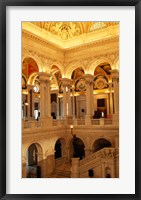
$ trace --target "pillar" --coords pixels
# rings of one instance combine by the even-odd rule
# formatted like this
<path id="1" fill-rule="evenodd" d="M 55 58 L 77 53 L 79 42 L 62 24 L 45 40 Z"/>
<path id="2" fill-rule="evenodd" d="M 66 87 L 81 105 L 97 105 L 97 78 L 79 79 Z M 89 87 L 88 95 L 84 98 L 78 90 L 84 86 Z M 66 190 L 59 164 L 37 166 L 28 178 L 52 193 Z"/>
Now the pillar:
<path id="1" fill-rule="evenodd" d="M 51 109 L 50 91 L 50 74 L 44 72 L 40 72 L 39 74 L 40 86 L 40 117 L 42 121 L 44 124 L 45 125 L 50 126 L 52 124 Z"/>
<path id="2" fill-rule="evenodd" d="M 94 108 L 93 95 L 93 79 L 94 79 L 93 75 L 89 74 L 87 74 L 83 77 L 85 78 L 86 88 L 86 108 L 87 112 L 86 117 L 86 124 L 91 124 L 91 120 L 90 120 L 92 117 L 94 112 Z"/>
<path id="3" fill-rule="evenodd" d="M 57 107 L 57 119 L 59 119 L 59 112 L 60 108 L 59 99 L 59 90 L 57 90 L 56 95 Z"/>
<path id="4" fill-rule="evenodd" d="M 42 72 L 39 73 L 40 87 L 40 117 L 41 119 L 45 118 L 45 92 L 46 82 L 45 84 L 46 78 L 46 73 Z"/>
<path id="5" fill-rule="evenodd" d="M 69 117 L 72 116 L 71 105 L 71 97 L 70 92 L 72 80 L 67 78 L 63 78 L 62 80 L 63 92 L 63 117 L 66 118 L 67 118 L 68 115 Z"/>
<path id="6" fill-rule="evenodd" d="M 51 116 L 51 100 L 50 87 L 50 76 L 48 73 L 46 81 L 46 92 L 45 90 L 46 94 L 46 100 L 45 98 L 46 106 L 46 115 L 49 119 Z"/>
<path id="7" fill-rule="evenodd" d="M 72 111 L 71 98 L 70 89 L 71 91 L 71 85 L 68 85 L 67 100 L 68 98 L 68 116 L 71 117 L 72 117 Z"/>
<path id="8" fill-rule="evenodd" d="M 75 119 L 75 98 L 74 93 L 75 89 L 76 88 L 72 87 L 72 92 L 73 104 L 73 119 Z"/>
<path id="9" fill-rule="evenodd" d="M 27 113 L 28 119 L 29 119 L 33 118 L 34 114 L 33 116 L 33 88 L 34 86 L 29 84 L 27 85 L 28 95 L 27 101 L 28 105 L 27 104 L 28 108 L 28 115 Z"/>
<path id="10" fill-rule="evenodd" d="M 116 70 L 112 70 L 111 73 L 113 81 L 114 93 L 114 108 L 115 114 L 118 114 L 119 112 L 119 74 L 118 70 L 114 69 Z"/>
<path id="11" fill-rule="evenodd" d="M 109 88 L 110 102 L 110 114 L 113 114 L 113 101 L 112 88 L 112 83 L 109 84 Z"/>
<path id="12" fill-rule="evenodd" d="M 71 178 L 79 178 L 79 158 L 72 158 L 72 162 L 71 171 Z"/>
<path id="13" fill-rule="evenodd" d="M 114 109 L 113 120 L 113 124 L 117 126 L 118 126 L 119 122 L 119 73 L 117 69 L 115 69 L 111 71 L 112 78 L 113 82 L 114 92 Z"/>
<path id="14" fill-rule="evenodd" d="M 66 118 L 67 114 L 67 99 L 66 90 L 66 86 L 63 82 L 63 118 Z"/>

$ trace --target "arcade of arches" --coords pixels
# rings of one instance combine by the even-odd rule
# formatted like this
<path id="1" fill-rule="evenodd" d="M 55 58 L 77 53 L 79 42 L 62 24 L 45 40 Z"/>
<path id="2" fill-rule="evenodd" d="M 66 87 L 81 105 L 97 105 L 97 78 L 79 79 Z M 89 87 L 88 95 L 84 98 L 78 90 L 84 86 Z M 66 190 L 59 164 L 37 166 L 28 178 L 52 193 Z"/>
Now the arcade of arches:
<path id="1" fill-rule="evenodd" d="M 29 178 L 118 178 L 119 176 L 119 22 L 23 22 L 22 25 L 22 178 Z"/>

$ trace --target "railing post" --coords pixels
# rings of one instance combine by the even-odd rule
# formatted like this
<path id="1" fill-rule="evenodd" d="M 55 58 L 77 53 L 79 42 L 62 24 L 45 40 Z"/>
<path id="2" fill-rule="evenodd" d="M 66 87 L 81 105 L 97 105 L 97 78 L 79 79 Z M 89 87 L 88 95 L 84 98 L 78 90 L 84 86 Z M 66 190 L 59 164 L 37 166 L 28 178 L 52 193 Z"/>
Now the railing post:
<path id="1" fill-rule="evenodd" d="M 71 178 L 79 178 L 79 158 L 72 158 L 72 162 L 71 171 Z"/>
<path id="2" fill-rule="evenodd" d="M 104 118 L 100 118 L 100 126 L 104 126 Z"/>

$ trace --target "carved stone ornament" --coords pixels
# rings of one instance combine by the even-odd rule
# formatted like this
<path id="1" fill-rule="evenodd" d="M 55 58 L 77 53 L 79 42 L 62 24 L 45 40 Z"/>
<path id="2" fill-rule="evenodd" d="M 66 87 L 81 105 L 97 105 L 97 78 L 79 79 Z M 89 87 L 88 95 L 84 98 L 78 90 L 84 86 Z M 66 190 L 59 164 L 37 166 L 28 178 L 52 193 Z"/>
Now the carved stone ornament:
<path id="1" fill-rule="evenodd" d="M 100 89 L 104 89 L 107 85 L 107 83 L 105 79 L 103 78 L 98 78 L 95 82 L 95 88 Z"/>
<path id="2" fill-rule="evenodd" d="M 85 81 L 84 79 L 80 79 L 76 85 L 76 89 L 80 91 L 85 91 L 86 90 L 86 86 Z"/>

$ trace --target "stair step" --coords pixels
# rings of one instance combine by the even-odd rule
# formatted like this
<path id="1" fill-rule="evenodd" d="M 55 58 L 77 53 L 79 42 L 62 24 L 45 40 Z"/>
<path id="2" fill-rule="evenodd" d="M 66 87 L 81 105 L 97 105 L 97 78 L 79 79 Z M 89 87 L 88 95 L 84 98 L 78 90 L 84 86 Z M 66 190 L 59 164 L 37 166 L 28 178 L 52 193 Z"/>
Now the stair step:
<path id="1" fill-rule="evenodd" d="M 70 178 L 70 173 L 71 175 L 70 171 L 66 171 L 55 169 L 55 171 L 54 172 L 50 174 L 50 178 Z"/>

